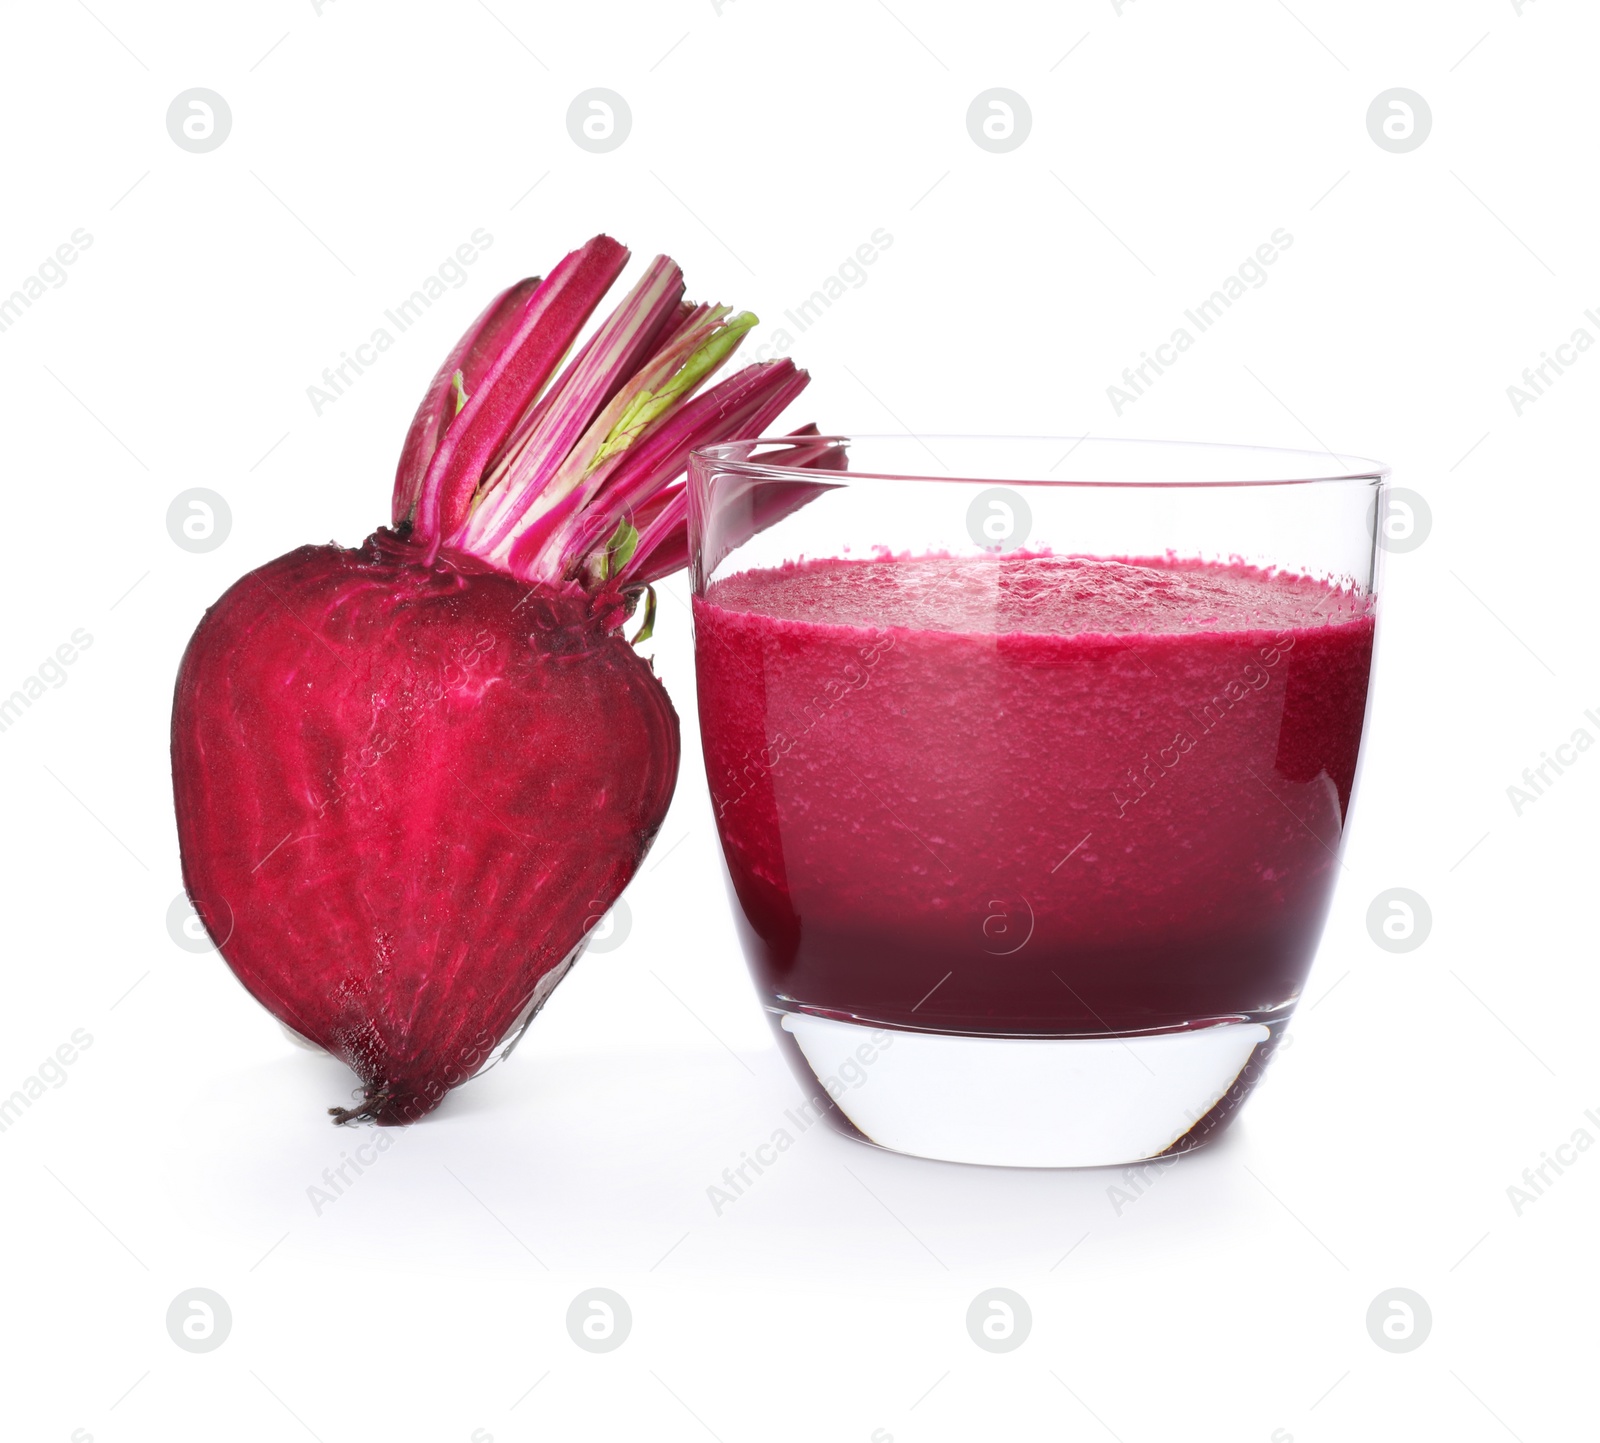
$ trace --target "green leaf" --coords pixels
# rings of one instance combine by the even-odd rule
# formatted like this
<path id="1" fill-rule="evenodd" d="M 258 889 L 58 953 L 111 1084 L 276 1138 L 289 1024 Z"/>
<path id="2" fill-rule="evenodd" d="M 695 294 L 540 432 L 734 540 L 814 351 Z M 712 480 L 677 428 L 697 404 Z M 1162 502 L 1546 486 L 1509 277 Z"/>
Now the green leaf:
<path id="1" fill-rule="evenodd" d="M 628 564 L 635 552 L 639 539 L 639 532 L 624 518 L 605 545 L 601 580 L 609 579 L 617 574 Z"/>

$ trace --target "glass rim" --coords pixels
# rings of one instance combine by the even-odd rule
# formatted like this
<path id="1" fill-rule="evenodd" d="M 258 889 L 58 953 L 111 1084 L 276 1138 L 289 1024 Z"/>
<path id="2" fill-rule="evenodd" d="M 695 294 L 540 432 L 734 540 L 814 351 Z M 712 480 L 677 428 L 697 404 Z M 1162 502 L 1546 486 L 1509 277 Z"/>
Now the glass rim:
<path id="1" fill-rule="evenodd" d="M 1387 462 L 1326 451 L 1235 443 L 1095 436 L 941 434 L 927 433 L 837 433 L 816 435 L 771 435 L 693 447 L 689 457 L 752 478 L 791 482 L 800 477 L 838 486 L 857 481 L 882 481 L 1001 485 L 1016 487 L 1145 488 L 1217 488 L 1319 485 L 1329 483 L 1387 481 L 1393 470 Z M 935 462 L 939 460 L 928 444 L 939 442 L 1004 446 L 1020 443 L 1058 442 L 1070 448 L 1055 465 L 1059 465 L 1084 443 L 1155 452 L 1168 448 L 1228 452 L 1242 456 L 1296 458 L 1302 464 L 1284 469 L 1317 472 L 1252 478 L 1194 479 L 1123 479 L 1108 477 L 1032 477 L 1024 479 L 947 472 L 821 471 L 813 467 L 749 459 L 749 450 L 758 447 L 833 446 L 858 442 L 920 443 Z M 1306 459 L 1335 462 L 1337 466 L 1308 467 Z"/>

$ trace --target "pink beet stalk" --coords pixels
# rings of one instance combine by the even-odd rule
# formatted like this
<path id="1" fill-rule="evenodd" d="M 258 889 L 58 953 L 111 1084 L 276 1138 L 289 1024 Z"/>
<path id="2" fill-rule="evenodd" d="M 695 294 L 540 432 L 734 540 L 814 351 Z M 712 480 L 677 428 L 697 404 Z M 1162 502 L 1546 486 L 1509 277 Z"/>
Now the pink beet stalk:
<path id="1" fill-rule="evenodd" d="M 638 529 L 638 542 L 630 561 L 616 573 L 625 582 L 649 583 L 687 564 L 687 555 L 662 572 L 660 547 L 676 528 L 686 531 L 687 499 L 683 484 L 674 481 L 683 474 L 690 452 L 697 447 L 762 434 L 806 385 L 806 375 L 785 358 L 745 368 L 681 408 L 670 422 L 658 428 L 607 482 L 594 502 L 571 523 L 559 542 L 561 571 L 574 571 L 619 524 L 627 523 Z M 663 503 L 644 509 L 657 499 Z"/>
<path id="2" fill-rule="evenodd" d="M 626 457 L 633 444 L 661 423 L 731 354 L 756 318 L 747 312 L 724 320 L 724 308 L 716 307 L 684 331 L 637 373 L 600 413 L 546 485 L 538 515 L 529 517 L 521 532 L 494 555 L 504 560 L 515 574 L 531 579 L 560 580 L 571 558 L 564 557 L 564 539 Z"/>
<path id="3" fill-rule="evenodd" d="M 459 547 L 489 560 L 508 543 L 594 415 L 649 353 L 662 327 L 675 319 L 683 285 L 681 273 L 669 259 L 658 256 L 620 307 L 604 322 L 579 364 L 557 392 L 540 422 L 526 435 L 519 453 L 505 458 L 492 474 L 483 476 L 480 502 L 451 539 Z"/>
<path id="4" fill-rule="evenodd" d="M 413 489 L 421 500 L 406 510 L 415 536 L 434 547 L 446 545 L 523 579 L 587 591 L 636 592 L 665 574 L 666 536 L 682 533 L 685 508 L 681 497 L 654 504 L 681 481 L 693 447 L 760 434 L 806 386 L 809 377 L 787 360 L 754 365 L 702 393 L 756 322 L 754 315 L 684 300 L 682 273 L 670 259 L 659 255 L 552 384 L 548 379 L 575 335 L 574 317 L 588 316 L 620 268 L 607 238 L 599 237 L 572 255 L 527 299 L 510 290 L 486 311 L 440 370 L 413 425 L 396 484 L 396 516 Z M 544 324 L 520 319 L 553 284 L 561 287 Z M 498 365 L 492 352 L 497 341 L 515 354 L 515 362 Z M 411 481 L 421 458 L 428 464 L 424 482 Z"/>
<path id="5" fill-rule="evenodd" d="M 392 518 L 395 526 L 412 522 L 425 478 L 441 439 L 461 408 L 460 392 L 477 392 L 488 364 L 508 347 L 516 324 L 542 282 L 536 277 L 519 281 L 494 299 L 455 346 L 435 376 L 413 420 L 404 444 L 394 487 Z"/>
<path id="6" fill-rule="evenodd" d="M 456 414 L 444 403 L 437 443 L 422 477 L 413 521 L 418 533 L 443 539 L 463 520 L 484 466 L 525 408 L 539 392 L 581 328 L 625 264 L 629 252 L 609 237 L 599 236 L 564 258 L 551 275 L 505 315 L 493 314 L 481 340 L 486 351 L 482 372 L 474 377 L 475 390 L 467 391 L 465 374 L 455 396 Z M 422 412 L 433 418 L 438 376 L 423 403 Z M 401 476 L 410 468 L 403 452 Z M 414 420 L 412 435 L 420 429 Z"/>

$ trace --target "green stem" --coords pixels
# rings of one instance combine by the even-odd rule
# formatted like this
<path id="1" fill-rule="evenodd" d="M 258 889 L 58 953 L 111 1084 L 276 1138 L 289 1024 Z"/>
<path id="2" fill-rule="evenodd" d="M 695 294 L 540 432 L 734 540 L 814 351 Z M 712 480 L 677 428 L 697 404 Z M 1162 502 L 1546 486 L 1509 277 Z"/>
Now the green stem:
<path id="1" fill-rule="evenodd" d="M 758 323 L 758 317 L 749 312 L 739 312 L 720 325 L 710 336 L 657 391 L 644 390 L 632 399 L 589 463 L 585 475 L 590 474 L 612 456 L 628 448 L 649 425 L 671 408 L 707 375 L 716 370 L 739 343 L 744 333 Z"/>

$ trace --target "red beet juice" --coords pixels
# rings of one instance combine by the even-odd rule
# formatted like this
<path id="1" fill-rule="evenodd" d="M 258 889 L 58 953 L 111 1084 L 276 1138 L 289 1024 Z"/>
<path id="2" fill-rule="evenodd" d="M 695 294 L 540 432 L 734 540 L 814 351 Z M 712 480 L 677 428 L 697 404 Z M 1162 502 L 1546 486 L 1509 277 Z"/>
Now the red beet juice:
<path id="1" fill-rule="evenodd" d="M 1345 587 L 1240 565 L 1015 555 L 824 560 L 727 575 L 694 601 L 700 722 L 712 798 L 747 950 L 768 1008 L 895 1028 L 1009 1037 L 1083 1037 L 1182 1029 L 1223 1021 L 1281 1023 L 1297 999 L 1327 915 L 1358 762 L 1375 628 L 1371 598 Z"/>

